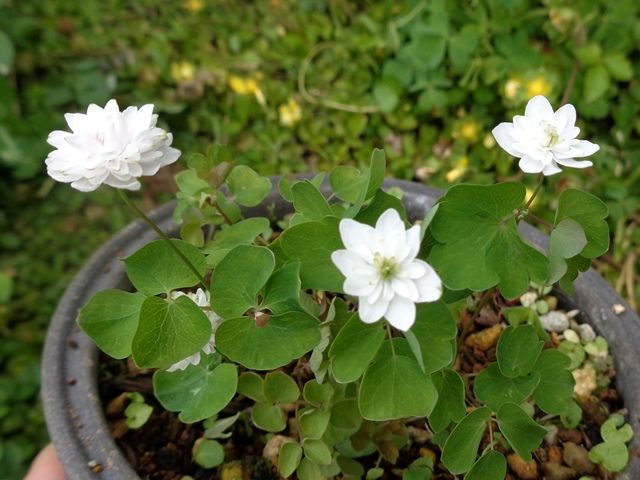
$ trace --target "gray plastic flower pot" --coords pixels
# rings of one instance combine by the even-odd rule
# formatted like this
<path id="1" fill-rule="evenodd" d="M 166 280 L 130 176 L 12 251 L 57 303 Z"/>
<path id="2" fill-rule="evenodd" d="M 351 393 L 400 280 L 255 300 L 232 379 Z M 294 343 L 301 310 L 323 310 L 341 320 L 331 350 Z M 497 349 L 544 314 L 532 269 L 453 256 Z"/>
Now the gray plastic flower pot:
<path id="1" fill-rule="evenodd" d="M 103 480 L 134 479 L 138 477 L 112 439 L 99 396 L 97 380 L 98 351 L 90 339 L 77 327 L 76 320 L 77 312 L 95 292 L 108 288 L 127 288 L 128 284 L 121 259 L 155 238 L 155 234 L 142 222 L 136 221 L 115 236 L 96 253 L 76 276 L 62 298 L 54 315 L 47 336 L 42 365 L 42 394 L 48 428 L 69 480 L 99 479 Z M 591 324 L 598 333 L 606 338 L 613 353 L 617 375 L 617 386 L 629 411 L 629 421 L 636 434 L 631 445 L 632 452 L 638 451 L 640 441 L 640 319 L 601 276 L 590 269 L 577 280 L 575 294 L 564 299 L 568 305 L 581 311 L 581 320 Z M 399 187 L 405 191 L 404 201 L 410 218 L 414 220 L 422 218 L 442 192 L 412 182 L 393 180 L 387 180 L 384 187 Z M 263 205 L 247 211 L 248 215 L 281 216 L 291 210 L 291 206 L 280 199 L 275 188 Z M 173 204 L 166 204 L 151 215 L 164 231 L 174 233 L 176 228 L 171 219 Z M 545 247 L 548 239 L 543 233 L 528 225 L 522 223 L 522 231 L 531 242 L 541 248 Z M 628 469 L 617 478 L 628 480 L 640 479 L 640 458 L 632 453 Z M 617 316 L 613 311 L 614 305 L 624 305 L 625 311 Z M 267 206 L 275 203 L 275 210 L 267 210 Z"/>

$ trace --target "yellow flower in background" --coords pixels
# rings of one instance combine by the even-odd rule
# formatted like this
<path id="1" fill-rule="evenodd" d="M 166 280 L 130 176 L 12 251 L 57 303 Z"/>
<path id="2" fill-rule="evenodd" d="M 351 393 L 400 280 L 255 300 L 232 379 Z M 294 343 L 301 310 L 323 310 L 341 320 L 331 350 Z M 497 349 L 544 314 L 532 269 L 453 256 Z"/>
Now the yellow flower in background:
<path id="1" fill-rule="evenodd" d="M 491 149 L 495 147 L 496 143 L 496 142 L 492 134 L 488 133 L 484 138 L 483 141 L 483 146 L 487 149 Z"/>
<path id="2" fill-rule="evenodd" d="M 548 96 L 551 91 L 552 87 L 546 80 L 543 76 L 538 76 L 532 80 L 527 83 L 526 88 L 527 97 L 532 98 L 537 95 Z"/>
<path id="3" fill-rule="evenodd" d="M 461 138 L 468 142 L 475 142 L 478 140 L 480 132 L 482 127 L 477 121 L 471 118 L 464 119 L 456 125 L 452 132 L 452 136 L 455 138 Z"/>
<path id="4" fill-rule="evenodd" d="M 517 78 L 511 78 L 505 83 L 504 90 L 505 97 L 510 100 L 515 99 L 519 92 L 522 87 L 522 82 Z"/>
<path id="5" fill-rule="evenodd" d="M 229 86 L 234 92 L 240 95 L 253 95 L 262 106 L 266 104 L 265 98 L 256 78 L 245 78 L 235 75 L 231 75 L 229 79 Z"/>
<path id="6" fill-rule="evenodd" d="M 278 109 L 279 113 L 280 123 L 285 126 L 292 126 L 299 122 L 301 118 L 301 107 L 295 99 L 291 98 L 287 103 L 280 105 Z"/>
<path id="7" fill-rule="evenodd" d="M 193 13 L 196 13 L 200 11 L 204 8 L 204 2 L 201 0 L 186 0 L 184 3 L 184 8 L 189 11 Z"/>
<path id="8" fill-rule="evenodd" d="M 193 64 L 187 61 L 183 61 L 179 62 L 176 62 L 171 65 L 171 73 L 173 78 L 176 83 L 182 83 L 192 81 L 195 75 L 195 68 Z"/>
<path id="9" fill-rule="evenodd" d="M 447 181 L 451 183 L 455 182 L 458 179 L 465 173 L 469 163 L 469 158 L 465 155 L 460 158 L 455 164 L 454 168 L 448 172 L 447 172 L 445 176 Z"/>

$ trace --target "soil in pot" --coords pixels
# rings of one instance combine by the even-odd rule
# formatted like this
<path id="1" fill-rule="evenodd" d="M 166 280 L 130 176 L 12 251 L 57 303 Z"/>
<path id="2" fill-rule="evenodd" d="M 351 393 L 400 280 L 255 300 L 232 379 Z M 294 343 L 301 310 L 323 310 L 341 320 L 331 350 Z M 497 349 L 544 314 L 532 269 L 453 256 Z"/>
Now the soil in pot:
<path id="1" fill-rule="evenodd" d="M 272 449 L 277 455 L 279 439 L 283 436 L 296 436 L 294 408 L 290 412 L 290 421 L 286 430 L 277 435 L 267 434 L 251 425 L 249 415 L 242 416 L 233 426 L 231 437 L 222 441 L 225 449 L 225 464 L 215 469 L 204 469 L 193 461 L 192 450 L 194 443 L 203 435 L 202 423 L 187 425 L 180 422 L 175 414 L 163 410 L 153 397 L 151 380 L 153 371 L 137 369 L 131 361 L 117 361 L 103 356 L 99 382 L 101 395 L 113 437 L 141 478 L 153 480 L 179 480 L 187 476 L 197 479 L 245 480 L 250 479 L 279 479 L 276 469 L 267 457 L 273 458 Z M 614 385 L 615 373 L 607 350 L 593 347 L 599 340 L 592 338 L 588 329 L 584 330 L 573 320 L 573 314 L 557 310 L 557 300 L 552 296 L 541 296 L 531 291 L 521 298 L 522 302 L 546 315 L 550 338 L 545 348 L 559 348 L 572 358 L 576 398 L 582 409 L 582 420 L 577 428 L 565 428 L 559 418 L 548 416 L 545 423 L 553 427 L 529 464 L 503 445 L 498 447 L 508 460 L 507 480 L 528 479 L 568 480 L 587 475 L 595 479 L 610 479 L 615 477 L 589 460 L 587 452 L 595 445 L 601 442 L 600 427 L 613 412 L 625 413 L 620 396 Z M 440 462 L 440 449 L 423 419 L 407 423 L 392 422 L 374 427 L 368 421 L 363 424 L 361 435 L 371 436 L 374 428 L 378 447 L 386 453 L 382 456 L 377 453 L 359 459 L 366 469 L 378 466 L 384 469 L 383 479 L 398 479 L 413 460 L 427 456 L 434 460 L 433 479 L 453 479 Z M 467 405 L 478 404 L 472 394 L 475 375 L 496 359 L 496 343 L 506 323 L 500 311 L 521 302 L 507 302 L 499 294 L 488 294 L 480 301 L 482 306 L 474 312 L 462 309 L 459 320 L 459 345 L 455 368 L 467 382 Z M 128 400 L 127 392 L 140 392 L 153 408 L 153 414 L 142 427 L 133 430 L 127 427 L 123 413 Z M 313 376 L 304 358 L 283 369 L 302 383 Z M 247 409 L 252 403 L 239 395 L 218 417 L 227 417 Z M 398 451 L 393 445 L 393 436 L 409 437 L 409 446 Z M 489 431 L 481 443 L 480 451 L 489 443 Z M 553 319 L 567 322 L 567 328 L 553 324 Z M 543 412 L 536 412 L 536 419 L 544 418 Z"/>

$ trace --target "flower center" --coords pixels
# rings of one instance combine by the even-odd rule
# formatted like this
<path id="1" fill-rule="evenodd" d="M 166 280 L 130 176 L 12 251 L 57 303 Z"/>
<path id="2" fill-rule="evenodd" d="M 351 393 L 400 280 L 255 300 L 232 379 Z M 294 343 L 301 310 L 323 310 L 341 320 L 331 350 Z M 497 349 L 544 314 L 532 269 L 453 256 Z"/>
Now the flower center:
<path id="1" fill-rule="evenodd" d="M 556 127 L 546 122 L 543 122 L 543 127 L 544 131 L 547 136 L 547 144 L 545 145 L 547 148 L 551 148 L 557 144 L 559 139 L 559 135 L 557 131 Z"/>
<path id="2" fill-rule="evenodd" d="M 374 258 L 374 264 L 378 270 L 379 274 L 383 279 L 387 280 L 393 277 L 398 269 L 398 265 L 396 261 L 395 257 L 388 258 L 384 257 L 379 253 L 375 253 Z"/>

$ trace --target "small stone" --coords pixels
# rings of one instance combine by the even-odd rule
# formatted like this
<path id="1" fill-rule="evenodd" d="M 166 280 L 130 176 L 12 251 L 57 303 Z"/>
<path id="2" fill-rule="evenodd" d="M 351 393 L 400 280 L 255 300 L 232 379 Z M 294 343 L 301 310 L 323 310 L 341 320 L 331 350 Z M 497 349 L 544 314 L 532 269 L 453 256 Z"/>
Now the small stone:
<path id="1" fill-rule="evenodd" d="M 564 462 L 572 468 L 579 474 L 589 474 L 594 472 L 596 468 L 595 464 L 590 461 L 587 450 L 584 448 L 572 442 L 568 442 L 564 444 L 563 456 Z"/>
<path id="2" fill-rule="evenodd" d="M 544 329 L 548 331 L 558 332 L 562 332 L 569 327 L 569 320 L 567 316 L 564 312 L 556 311 L 552 311 L 547 314 L 540 316 L 540 321 Z"/>
<path id="3" fill-rule="evenodd" d="M 535 461 L 527 462 L 523 460 L 520 456 L 514 453 L 508 456 L 507 460 L 510 467 L 522 480 L 534 480 L 538 478 L 538 474 L 537 465 Z"/>
<path id="4" fill-rule="evenodd" d="M 583 439 L 581 432 L 575 429 L 568 430 L 564 429 L 558 429 L 558 438 L 564 442 L 572 442 L 576 444 L 582 443 Z"/>
<path id="5" fill-rule="evenodd" d="M 548 448 L 548 456 L 549 462 L 558 464 L 562 463 L 563 458 L 563 454 L 561 449 L 558 445 L 554 445 Z"/>
<path id="6" fill-rule="evenodd" d="M 546 427 L 548 432 L 545 436 L 545 441 L 548 445 L 552 446 L 556 444 L 557 443 L 558 429 L 559 428 L 554 425 L 550 425 Z"/>
<path id="7" fill-rule="evenodd" d="M 576 476 L 576 472 L 572 468 L 555 463 L 549 462 L 543 463 L 543 468 L 546 474 L 545 479 L 548 480 L 572 480 Z"/>
<path id="8" fill-rule="evenodd" d="M 568 329 L 563 332 L 563 335 L 564 339 L 572 343 L 579 344 L 580 344 L 580 337 L 577 332 L 571 329 Z"/>
<path id="9" fill-rule="evenodd" d="M 121 415 L 129 401 L 130 401 L 128 392 L 124 392 L 119 395 L 109 402 L 105 410 L 107 416 L 112 417 L 116 417 Z"/>
<path id="10" fill-rule="evenodd" d="M 596 371 L 590 363 L 586 363 L 584 367 L 571 371 L 575 381 L 574 392 L 578 397 L 588 397 L 597 387 L 597 382 Z"/>
<path id="11" fill-rule="evenodd" d="M 567 312 L 566 311 L 566 316 L 571 319 L 575 318 L 580 312 L 578 309 L 574 309 Z"/>
<path id="12" fill-rule="evenodd" d="M 619 315 L 625 312 L 626 310 L 626 308 L 621 304 L 614 304 L 612 308 L 613 313 L 614 313 L 617 315 Z"/>
<path id="13" fill-rule="evenodd" d="M 433 462 L 435 466 L 436 463 L 436 457 L 437 459 L 436 453 L 432 450 L 428 448 L 424 447 L 423 447 L 419 449 L 419 453 L 421 457 L 423 457 L 430 458 Z"/>
<path id="14" fill-rule="evenodd" d="M 501 325 L 495 325 L 493 326 L 470 335 L 466 338 L 465 343 L 468 346 L 481 351 L 484 352 L 495 346 L 502 332 L 502 328 Z"/>
<path id="15" fill-rule="evenodd" d="M 545 298 L 550 311 L 551 310 L 552 311 L 556 309 L 558 305 L 558 301 L 557 297 L 553 296 L 549 296 Z"/>
<path id="16" fill-rule="evenodd" d="M 578 332 L 580 336 L 584 342 L 593 342 L 596 338 L 596 334 L 591 325 L 586 323 L 578 325 Z"/>
<path id="17" fill-rule="evenodd" d="M 423 429 L 411 425 L 407 427 L 407 430 L 414 443 L 423 444 L 427 442 L 431 439 L 433 435 L 429 430 Z"/>
<path id="18" fill-rule="evenodd" d="M 530 291 L 521 295 L 520 299 L 519 299 L 522 306 L 529 307 L 533 307 L 538 298 L 538 296 L 536 292 Z"/>
<path id="19" fill-rule="evenodd" d="M 244 476 L 244 473 L 242 465 L 240 462 L 235 461 L 224 465 L 222 468 L 221 477 L 220 475 L 221 480 L 243 480 Z"/>

